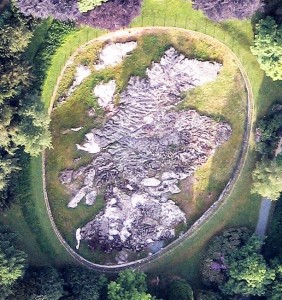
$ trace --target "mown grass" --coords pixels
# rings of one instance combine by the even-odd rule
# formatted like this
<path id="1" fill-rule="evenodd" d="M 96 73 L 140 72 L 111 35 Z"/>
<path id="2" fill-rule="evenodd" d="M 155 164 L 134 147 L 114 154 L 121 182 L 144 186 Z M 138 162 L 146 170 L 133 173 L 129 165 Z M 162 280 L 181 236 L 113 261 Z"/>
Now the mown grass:
<path id="1" fill-rule="evenodd" d="M 75 144 L 83 142 L 85 133 L 89 132 L 93 127 L 98 126 L 104 122 L 99 109 L 92 93 L 94 87 L 98 82 L 116 79 L 119 92 L 126 86 L 130 76 L 139 76 L 144 77 L 146 69 L 154 61 L 158 61 L 167 49 L 172 46 L 188 57 L 203 60 L 211 59 L 221 62 L 223 66 L 217 80 L 189 93 L 178 109 L 194 108 L 205 114 L 229 122 L 233 130 L 231 139 L 203 166 L 196 172 L 192 202 L 189 194 L 183 193 L 175 199 L 184 211 L 190 211 L 188 218 L 190 224 L 194 221 L 216 200 L 228 180 L 237 161 L 243 136 L 247 100 L 242 79 L 239 74 L 238 68 L 229 54 L 222 45 L 208 43 L 192 34 L 188 35 L 176 30 L 155 30 L 151 33 L 129 37 L 125 39 L 137 41 L 137 48 L 118 66 L 101 71 L 95 71 L 92 66 L 97 57 L 97 51 L 102 47 L 100 43 L 87 45 L 85 49 L 81 48 L 77 56 L 73 58 L 60 81 L 56 99 L 60 99 L 62 95 L 66 95 L 68 90 L 74 79 L 75 69 L 77 65 L 85 64 L 92 69 L 92 75 L 88 77 L 64 103 L 58 106 L 52 114 L 52 128 L 54 149 L 47 152 L 47 183 L 49 199 L 57 226 L 63 235 L 71 245 L 75 245 L 75 229 L 79 227 L 95 216 L 103 206 L 99 202 L 89 209 L 86 205 L 80 205 L 75 209 L 66 208 L 71 196 L 60 183 L 58 178 L 61 171 L 65 169 L 76 169 L 92 157 L 77 150 Z M 100 123 L 86 115 L 90 100 L 100 118 Z M 85 246 L 82 253 L 95 261 L 103 256 L 98 250 L 96 254 L 91 253 L 87 254 Z M 83 130 L 72 132 L 70 128 L 78 127 L 83 126 Z M 79 163 L 74 163 L 76 157 L 80 157 Z M 234 111 L 239 112 L 239 117 L 235 117 Z M 92 57 L 88 55 L 92 52 Z"/>

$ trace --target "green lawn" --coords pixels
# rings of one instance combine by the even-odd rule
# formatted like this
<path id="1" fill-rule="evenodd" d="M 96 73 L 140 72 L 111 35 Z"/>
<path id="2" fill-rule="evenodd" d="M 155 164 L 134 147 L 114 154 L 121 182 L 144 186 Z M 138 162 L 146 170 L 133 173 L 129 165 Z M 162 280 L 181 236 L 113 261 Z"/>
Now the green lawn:
<path id="1" fill-rule="evenodd" d="M 141 16 L 132 21 L 131 27 L 146 26 L 176 26 L 199 31 L 211 35 L 224 42 L 239 56 L 248 74 L 252 84 L 255 100 L 256 117 L 263 115 L 274 101 L 280 98 L 282 87 L 282 81 L 274 82 L 265 76 L 249 49 L 253 39 L 252 25 L 250 21 L 231 21 L 215 24 L 207 20 L 202 14 L 191 9 L 191 2 L 184 0 L 144 0 Z M 250 173 L 254 164 L 254 152 L 250 152 L 243 172 L 232 194 L 226 203 L 209 222 L 204 225 L 194 236 L 186 240 L 182 247 L 174 250 L 163 259 L 150 264 L 148 270 L 152 273 L 169 273 L 182 275 L 196 284 L 200 258 L 208 239 L 226 226 L 241 225 L 246 225 L 254 228 L 258 214 L 259 202 L 257 197 L 250 196 L 249 192 L 251 184 Z M 75 34 L 71 34 L 55 55 L 46 80 L 43 91 L 43 98 L 48 108 L 56 81 L 65 62 L 73 51 L 88 40 L 103 33 L 102 31 L 84 27 Z M 10 224 L 14 224 L 22 234 L 27 244 L 22 247 L 34 254 L 34 263 L 37 264 L 43 260 L 43 255 L 34 241 L 38 239 L 38 233 L 30 231 L 30 224 L 25 224 L 19 207 L 15 207 L 7 213 L 6 221 Z M 65 262 L 68 256 L 64 250 L 60 251 L 60 245 L 48 223 L 47 214 L 43 207 L 42 195 L 40 196 L 40 188 L 32 188 L 32 201 L 42 203 L 36 207 L 38 216 L 45 220 L 40 222 L 40 226 L 45 226 L 46 243 L 45 247 L 50 254 L 57 248 L 57 261 Z M 33 159 L 31 166 L 32 177 L 36 179 L 37 184 L 41 187 L 41 177 L 39 171 L 41 167 L 40 159 Z M 19 218 L 23 222 L 18 222 L 15 218 Z"/>

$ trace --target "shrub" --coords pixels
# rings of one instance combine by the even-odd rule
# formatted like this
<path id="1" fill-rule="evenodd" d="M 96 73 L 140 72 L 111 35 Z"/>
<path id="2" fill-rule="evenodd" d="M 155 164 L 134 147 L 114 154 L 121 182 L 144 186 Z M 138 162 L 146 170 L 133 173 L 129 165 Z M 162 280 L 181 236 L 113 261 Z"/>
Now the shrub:
<path id="1" fill-rule="evenodd" d="M 88 11 L 91 10 L 97 6 L 101 5 L 102 3 L 108 1 L 106 0 L 78 0 L 78 5 L 79 11 L 83 13 Z"/>
<path id="2" fill-rule="evenodd" d="M 54 17 L 56 19 L 63 21 L 70 20 L 74 20 L 78 17 L 79 13 L 77 2 L 76 0 L 59 0 L 61 1 L 53 0 L 46 0 L 42 1 L 34 0 L 18 0 L 18 6 L 21 12 L 26 16 L 32 16 L 36 18 L 46 18 L 50 16 Z"/>
<path id="3" fill-rule="evenodd" d="M 101 28 L 111 29 L 117 29 L 122 27 L 126 27 L 131 21 L 135 17 L 140 13 L 141 5 L 141 0 L 130 0 L 126 1 L 122 0 L 110 0 L 104 3 L 93 10 L 89 11 L 81 16 L 78 20 L 79 23 Z"/>
<path id="4" fill-rule="evenodd" d="M 193 0 L 193 6 L 195 9 L 199 9 L 203 11 L 206 16 L 210 19 L 214 21 L 221 21 L 227 19 L 245 19 L 250 17 L 257 11 L 262 9 L 262 4 L 261 0 Z"/>
<path id="5" fill-rule="evenodd" d="M 282 80 L 282 27 L 278 25 L 272 17 L 269 16 L 265 19 L 260 20 L 256 26 L 254 44 L 251 48 L 251 52 L 256 56 L 262 70 L 264 70 L 267 76 L 271 77 L 274 80 Z"/>

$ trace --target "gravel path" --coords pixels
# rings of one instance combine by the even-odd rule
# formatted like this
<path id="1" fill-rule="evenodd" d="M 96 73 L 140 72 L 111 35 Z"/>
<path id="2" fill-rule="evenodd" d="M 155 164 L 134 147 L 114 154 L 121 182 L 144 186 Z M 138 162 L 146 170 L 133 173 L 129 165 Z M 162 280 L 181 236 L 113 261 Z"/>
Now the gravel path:
<path id="1" fill-rule="evenodd" d="M 270 199 L 266 198 L 262 198 L 260 209 L 259 216 L 255 232 L 259 237 L 263 239 L 265 236 L 265 235 L 269 221 L 272 205 L 272 201 Z"/>

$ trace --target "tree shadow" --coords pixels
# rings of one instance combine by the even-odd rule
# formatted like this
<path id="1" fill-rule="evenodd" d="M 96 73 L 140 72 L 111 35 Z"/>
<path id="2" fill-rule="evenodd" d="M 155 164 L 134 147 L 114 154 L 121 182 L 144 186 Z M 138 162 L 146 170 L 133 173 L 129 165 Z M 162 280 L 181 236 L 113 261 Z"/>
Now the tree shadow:
<path id="1" fill-rule="evenodd" d="M 270 77 L 264 75 L 263 79 L 258 92 L 257 100 L 255 104 L 256 107 L 257 117 L 260 118 L 265 115 L 271 105 L 276 102 L 281 102 L 282 100 L 282 80 L 273 81 Z"/>

